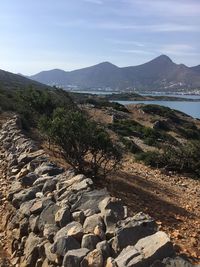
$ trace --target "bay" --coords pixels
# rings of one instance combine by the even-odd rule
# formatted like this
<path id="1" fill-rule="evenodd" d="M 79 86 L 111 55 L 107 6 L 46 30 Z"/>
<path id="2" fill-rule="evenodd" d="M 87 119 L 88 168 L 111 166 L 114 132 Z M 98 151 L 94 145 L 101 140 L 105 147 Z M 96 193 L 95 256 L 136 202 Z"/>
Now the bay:
<path id="1" fill-rule="evenodd" d="M 168 107 L 172 109 L 178 110 L 183 112 L 195 118 L 196 118 L 200 119 L 200 100 L 199 102 L 181 101 L 114 101 L 112 102 L 117 102 L 123 105 L 134 104 L 155 104 Z"/>
<path id="2" fill-rule="evenodd" d="M 145 101 L 123 101 L 117 100 L 111 102 L 117 102 L 123 105 L 134 104 L 142 104 L 140 103 L 147 104 L 155 104 L 168 107 L 185 113 L 188 115 L 192 116 L 192 117 L 200 119 L 200 99 L 200 95 L 194 95 L 174 94 L 154 93 L 145 93 L 147 94 L 142 94 L 140 95 L 147 96 L 147 95 L 154 96 L 163 96 L 182 97 L 180 98 L 199 100 L 199 101 L 167 101 L 163 100 Z M 75 91 L 78 93 L 94 94 L 99 95 L 110 95 L 114 93 L 115 94 L 120 93 L 116 91 L 103 91 L 97 90 L 91 91 L 87 90 L 89 91 Z"/>

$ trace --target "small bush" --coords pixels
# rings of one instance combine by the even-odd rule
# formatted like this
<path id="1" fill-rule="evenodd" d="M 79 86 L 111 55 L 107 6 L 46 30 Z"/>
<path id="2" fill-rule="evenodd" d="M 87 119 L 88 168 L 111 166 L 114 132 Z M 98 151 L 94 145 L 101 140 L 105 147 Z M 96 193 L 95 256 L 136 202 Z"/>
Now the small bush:
<path id="1" fill-rule="evenodd" d="M 102 170 L 105 176 L 110 170 L 114 170 L 120 162 L 121 158 L 121 154 L 117 147 L 113 144 L 107 132 L 103 128 L 99 127 L 96 123 L 91 121 L 82 113 L 78 111 L 70 111 L 63 108 L 57 108 L 53 114 L 52 119 L 48 119 L 47 117 L 43 117 L 40 123 L 40 129 L 52 142 L 56 144 L 61 148 L 61 152 L 66 161 L 78 172 L 84 173 L 91 172 L 95 177 Z"/>
<path id="2" fill-rule="evenodd" d="M 143 139 L 144 143 L 148 145 L 153 146 L 160 147 L 163 143 L 167 143 L 168 142 L 173 144 L 177 144 L 177 141 L 170 135 L 163 131 L 144 126 L 135 121 L 131 120 L 121 120 L 116 122 L 115 122 L 111 125 L 110 126 L 111 129 L 121 136 L 134 136 Z"/>
<path id="3" fill-rule="evenodd" d="M 58 107 L 67 107 L 69 110 L 74 108 L 74 105 L 68 94 L 62 90 L 58 89 L 50 90 L 41 90 L 30 88 L 26 90 L 17 90 L 14 95 L 15 104 L 14 108 L 21 116 L 23 124 L 27 130 L 31 126 L 37 127 L 37 124 L 42 116 L 51 117 L 54 111 Z"/>
<path id="4" fill-rule="evenodd" d="M 136 160 L 143 161 L 146 165 L 154 167 L 159 167 L 160 164 L 159 163 L 160 153 L 153 151 L 149 151 L 147 152 L 143 152 L 136 155 L 135 156 Z"/>
<path id="5" fill-rule="evenodd" d="M 196 177 L 200 177 L 200 141 L 195 141 L 191 142 L 188 142 L 187 144 L 177 147 L 171 145 L 166 145 L 162 153 L 154 152 L 145 152 L 137 154 L 136 157 L 137 160 L 142 160 L 144 163 L 153 167 L 165 168 L 166 170 L 175 171 L 179 173 L 189 173 L 196 176 Z"/>
<path id="6" fill-rule="evenodd" d="M 142 152 L 141 148 L 137 145 L 134 143 L 135 142 L 126 138 L 122 137 L 121 140 L 122 142 L 125 146 L 127 150 L 134 154 Z"/>
<path id="7" fill-rule="evenodd" d="M 167 169 L 172 170 L 174 170 L 180 172 L 185 172 L 192 173 L 200 177 L 200 141 L 191 141 L 193 142 L 188 142 L 187 144 L 177 147 L 170 146 L 166 146 L 163 153 L 161 158 L 160 159 L 161 164 Z"/>

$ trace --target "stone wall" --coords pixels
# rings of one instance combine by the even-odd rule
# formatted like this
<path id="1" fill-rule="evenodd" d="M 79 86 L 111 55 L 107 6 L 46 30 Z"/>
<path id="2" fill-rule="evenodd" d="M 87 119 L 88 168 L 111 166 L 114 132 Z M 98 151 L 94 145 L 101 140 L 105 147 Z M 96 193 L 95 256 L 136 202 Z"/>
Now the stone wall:
<path id="1" fill-rule="evenodd" d="M 110 196 L 106 189 L 96 190 L 91 179 L 81 174 L 77 175 L 71 170 L 65 170 L 51 162 L 43 150 L 39 149 L 35 143 L 24 135 L 21 129 L 19 117 L 15 116 L 4 124 L 0 132 L 1 166 L 7 166 L 6 179 L 10 183 L 7 199 L 12 207 L 6 223 L 6 231 L 11 242 L 12 262 L 13 266 L 45 267 L 50 266 L 76 267 L 77 266 L 112 267 L 116 266 L 121 267 L 142 267 L 193 266 L 175 255 L 172 243 L 164 232 L 159 231 L 155 222 L 152 218 L 142 212 L 132 217 L 128 216 L 126 207 L 121 200 Z"/>

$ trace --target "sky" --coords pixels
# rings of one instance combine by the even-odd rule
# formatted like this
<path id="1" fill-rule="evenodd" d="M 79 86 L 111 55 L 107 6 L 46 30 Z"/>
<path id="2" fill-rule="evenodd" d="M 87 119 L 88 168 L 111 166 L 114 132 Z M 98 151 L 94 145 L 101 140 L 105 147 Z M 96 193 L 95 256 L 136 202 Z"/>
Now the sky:
<path id="1" fill-rule="evenodd" d="M 30 75 L 45 70 L 59 68 L 67 71 L 85 67 L 96 64 L 101 62 L 108 61 L 120 67 L 138 65 L 146 62 L 162 54 L 166 54 L 176 63 L 183 63 L 189 66 L 200 65 L 200 0 L 56 0 L 0 0 L 0 68 L 8 71 Z"/>

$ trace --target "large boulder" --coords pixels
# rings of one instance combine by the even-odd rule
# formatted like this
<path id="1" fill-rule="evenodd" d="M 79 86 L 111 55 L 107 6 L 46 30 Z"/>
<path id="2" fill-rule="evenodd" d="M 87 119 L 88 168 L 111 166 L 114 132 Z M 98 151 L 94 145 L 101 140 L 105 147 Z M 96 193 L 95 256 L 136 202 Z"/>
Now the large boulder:
<path id="1" fill-rule="evenodd" d="M 106 231 L 107 235 L 112 235 L 115 233 L 116 229 L 116 225 L 119 220 L 125 219 L 126 215 L 126 209 L 123 204 L 121 200 L 113 197 L 108 197 L 104 199 L 99 203 L 99 208 L 101 212 L 103 218 L 106 225 Z"/>
<path id="2" fill-rule="evenodd" d="M 13 182 L 12 183 L 10 189 L 8 193 L 8 197 L 7 197 L 9 201 L 12 201 L 14 194 L 18 193 L 22 190 L 22 186 L 20 181 L 15 181 Z"/>
<path id="3" fill-rule="evenodd" d="M 29 173 L 26 175 L 21 177 L 20 180 L 21 184 L 24 186 L 32 186 L 34 182 L 38 179 L 38 175 L 37 175 L 34 173 Z"/>
<path id="4" fill-rule="evenodd" d="M 45 224 L 44 226 L 43 235 L 46 239 L 50 241 L 50 243 L 53 243 L 54 242 L 54 238 L 56 234 L 59 230 L 59 229 L 56 225 L 52 224 Z"/>
<path id="5" fill-rule="evenodd" d="M 68 251 L 64 257 L 62 265 L 64 267 L 79 267 L 82 260 L 89 252 L 89 250 L 85 248 L 81 248 L 81 249 L 72 250 Z"/>
<path id="6" fill-rule="evenodd" d="M 45 162 L 43 163 L 35 169 L 35 173 L 38 175 L 46 175 L 44 174 L 51 176 L 57 175 L 63 172 L 64 171 L 63 168 L 61 168 L 52 163 L 48 162 Z"/>
<path id="7" fill-rule="evenodd" d="M 107 241 L 105 240 L 100 242 L 96 245 L 96 249 L 100 251 L 101 251 L 101 254 L 102 252 L 104 262 L 106 262 L 107 258 L 108 258 L 110 257 L 112 253 L 111 248 Z"/>
<path id="8" fill-rule="evenodd" d="M 24 255 L 25 260 L 26 264 L 27 267 L 34 267 L 39 256 L 39 246 L 42 242 L 42 239 L 35 235 L 36 234 L 30 233 L 27 239 L 25 244 Z"/>
<path id="9" fill-rule="evenodd" d="M 38 150 L 36 151 L 35 151 L 31 153 L 26 153 L 28 152 L 21 153 L 19 157 L 18 158 L 18 164 L 22 163 L 25 164 L 26 164 L 33 160 L 33 159 L 38 157 L 44 154 L 44 150 Z"/>
<path id="10" fill-rule="evenodd" d="M 43 208 L 43 204 L 42 200 L 35 200 L 33 204 L 30 208 L 29 210 L 30 214 L 32 214 L 36 215 L 40 213 L 42 212 L 40 211 L 42 211 L 44 207 Z"/>
<path id="11" fill-rule="evenodd" d="M 98 242 L 100 242 L 100 240 L 96 235 L 92 234 L 88 234 L 84 235 L 82 239 L 81 246 L 82 248 L 86 248 L 90 250 L 90 251 L 95 249 Z"/>
<path id="12" fill-rule="evenodd" d="M 83 229 L 84 227 L 84 232 L 87 233 L 94 233 L 95 228 L 98 226 L 103 230 L 105 229 L 105 225 L 102 216 L 101 218 L 101 214 L 94 214 L 94 215 L 87 217 L 84 222 Z"/>
<path id="13" fill-rule="evenodd" d="M 38 222 L 38 228 L 40 232 L 41 230 L 41 233 L 44 229 L 44 227 L 46 224 L 50 224 L 54 225 L 55 223 L 55 215 L 58 210 L 59 210 L 59 206 L 55 205 L 57 204 L 54 204 L 50 205 L 45 208 L 44 208 L 39 217 Z"/>
<path id="14" fill-rule="evenodd" d="M 77 212 L 73 212 L 72 215 L 73 220 L 78 222 L 82 224 L 84 223 L 85 217 L 84 212 L 82 211 L 75 211 Z"/>
<path id="15" fill-rule="evenodd" d="M 55 221 L 58 226 L 62 228 L 63 227 L 65 226 L 70 222 L 71 218 L 71 214 L 69 208 L 70 207 L 63 207 L 59 209 L 55 215 Z"/>
<path id="16" fill-rule="evenodd" d="M 92 214 L 99 213 L 100 211 L 98 206 L 100 201 L 109 196 L 109 195 L 106 189 L 101 189 L 103 190 L 95 190 L 88 192 L 83 193 L 80 197 L 75 203 L 72 207 L 72 211 L 76 211 L 80 210 L 85 211 L 89 209 L 92 211 Z"/>
<path id="17" fill-rule="evenodd" d="M 47 243 L 44 244 L 45 252 L 45 254 L 49 262 L 54 263 L 57 261 L 57 257 L 56 254 L 52 253 L 51 250 L 52 244 L 51 244 L 47 242 Z"/>
<path id="18" fill-rule="evenodd" d="M 20 205 L 19 211 L 26 216 L 29 217 L 31 213 L 30 211 L 36 200 L 34 199 L 32 200 L 30 200 L 25 202 Z"/>
<path id="19" fill-rule="evenodd" d="M 19 208 L 22 203 L 35 198 L 36 197 L 36 193 L 40 191 L 41 188 L 39 186 L 36 186 L 22 190 L 18 193 L 14 194 L 13 197 L 12 203 L 15 208 Z"/>
<path id="20" fill-rule="evenodd" d="M 100 251 L 96 249 L 87 254 L 87 256 L 83 259 L 82 264 L 81 266 L 84 267 L 103 267 L 103 256 L 101 252 L 102 251 Z"/>
<path id="21" fill-rule="evenodd" d="M 129 246 L 122 250 L 122 251 L 119 255 L 115 260 L 115 264 L 116 263 L 118 267 L 147 267 L 145 266 L 147 265 L 143 265 L 142 260 L 143 262 L 143 258 L 139 251 L 138 251 L 133 247 L 135 246 Z M 147 266 L 148 267 L 149 267 L 149 265 Z"/>
<path id="22" fill-rule="evenodd" d="M 51 248 L 51 252 L 61 256 L 63 256 L 70 250 L 79 249 L 80 247 L 80 245 L 78 241 L 72 237 L 70 236 L 65 236 L 58 238 L 54 243 Z"/>
<path id="23" fill-rule="evenodd" d="M 141 239 L 137 242 L 135 246 L 129 246 L 124 249 L 118 256 L 115 260 L 116 262 L 118 267 L 148 267 L 152 264 L 157 260 L 161 260 L 174 254 L 173 246 L 168 236 L 163 232 L 159 231 L 159 232 Z"/>
<path id="24" fill-rule="evenodd" d="M 154 256 L 156 260 L 157 259 L 162 259 L 168 256 L 172 256 L 174 253 L 173 245 L 172 244 L 169 238 L 166 233 L 162 232 L 163 231 L 159 231 L 154 234 L 141 239 L 136 243 L 135 248 L 139 251 L 141 251 L 144 257 L 147 258 Z"/>
<path id="25" fill-rule="evenodd" d="M 65 192 L 69 187 L 73 185 L 81 182 L 86 179 L 88 178 L 85 175 L 81 174 L 74 176 L 69 176 L 69 174 L 66 175 L 66 172 L 60 175 L 59 176 L 59 181 L 60 181 L 58 185 L 58 196 L 62 196 L 60 195 Z M 63 180 L 64 177 L 65 177 L 67 178 Z"/>
<path id="26" fill-rule="evenodd" d="M 116 229 L 116 233 L 113 241 L 112 244 L 113 249 L 117 252 L 119 252 L 124 248 L 125 248 L 130 245 L 135 245 L 138 241 L 140 239 L 147 236 L 151 235 L 156 232 L 157 228 L 157 226 L 155 222 L 151 217 L 147 215 L 142 213 L 138 213 L 138 214 L 132 217 L 130 217 L 124 220 L 119 223 Z"/>
<path id="27" fill-rule="evenodd" d="M 52 192 L 56 189 L 57 179 L 48 179 L 44 184 L 43 189 L 42 187 L 42 192 L 44 193 L 48 192 Z"/>
<path id="28" fill-rule="evenodd" d="M 75 183 L 74 183 L 66 189 L 64 193 L 57 199 L 60 201 L 65 200 L 63 199 L 67 199 L 69 198 L 75 194 L 75 192 L 80 192 L 86 190 L 90 190 L 91 186 L 93 185 L 93 181 L 89 178 L 85 178 L 85 179 L 78 183 L 79 182 Z"/>
<path id="29" fill-rule="evenodd" d="M 59 230 L 56 235 L 54 239 L 55 241 L 62 237 L 70 236 L 75 238 L 77 240 L 81 240 L 83 235 L 83 228 L 81 224 L 77 222 L 73 221 L 75 222 L 72 222 L 68 224 L 64 227 Z"/>

